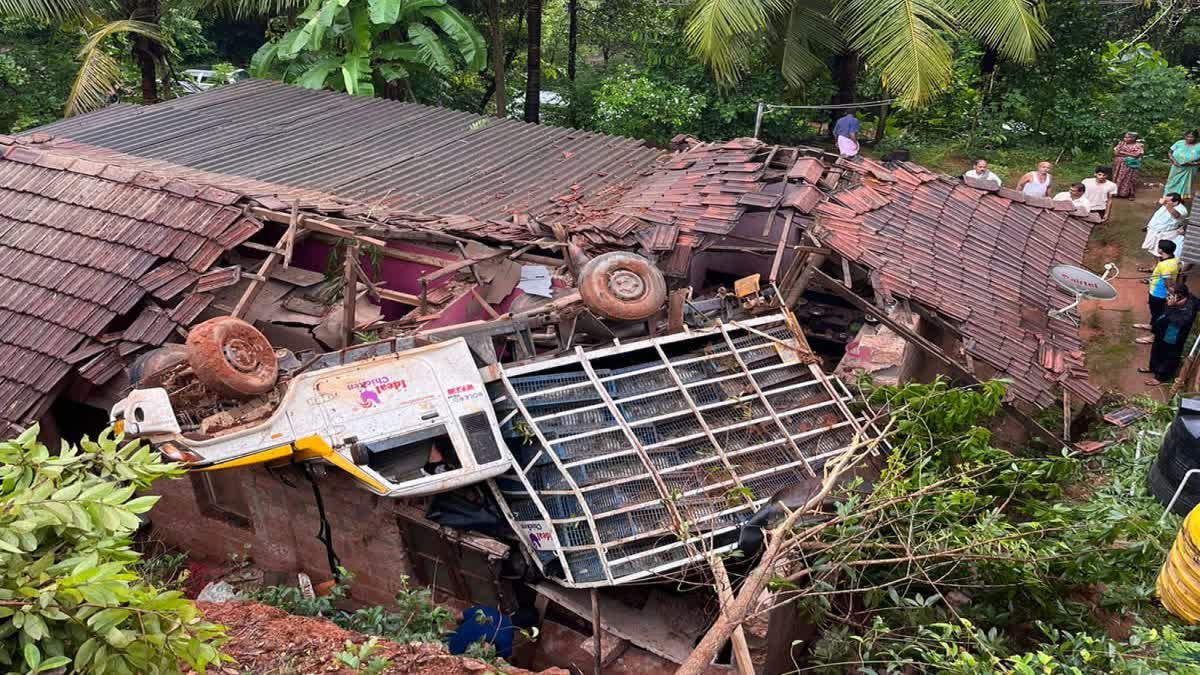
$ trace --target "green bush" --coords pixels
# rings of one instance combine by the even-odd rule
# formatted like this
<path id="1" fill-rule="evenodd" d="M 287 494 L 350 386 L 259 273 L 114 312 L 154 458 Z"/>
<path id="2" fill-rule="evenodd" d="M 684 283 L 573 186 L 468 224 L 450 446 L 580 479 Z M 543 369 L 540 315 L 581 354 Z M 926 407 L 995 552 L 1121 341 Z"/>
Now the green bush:
<path id="1" fill-rule="evenodd" d="M 159 497 L 134 495 L 158 479 L 182 474 L 177 465 L 163 463 L 160 454 L 136 441 L 125 443 L 106 429 L 94 442 L 85 438 L 77 447 L 64 443 L 56 454 L 37 441 L 38 427 L 33 426 L 16 439 L 0 444 L 0 664 L 23 671 L 44 672 L 69 665 L 74 672 L 127 674 L 178 673 L 182 663 L 201 672 L 221 659 L 217 649 L 224 639 L 223 628 L 204 621 L 195 606 L 177 590 L 163 590 L 137 575 L 139 555 L 131 548 L 130 537 Z"/>

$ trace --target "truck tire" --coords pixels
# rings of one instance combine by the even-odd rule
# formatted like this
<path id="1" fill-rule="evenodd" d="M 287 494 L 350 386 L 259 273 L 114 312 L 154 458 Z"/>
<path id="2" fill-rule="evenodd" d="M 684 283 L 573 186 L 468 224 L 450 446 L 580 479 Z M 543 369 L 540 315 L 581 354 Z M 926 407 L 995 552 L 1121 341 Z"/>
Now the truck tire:
<path id="1" fill-rule="evenodd" d="M 197 378 L 211 390 L 220 394 L 235 397 L 248 397 L 268 392 L 274 387 L 278 375 L 277 359 L 271 344 L 262 333 L 246 322 L 232 317 L 216 317 L 191 328 L 186 342 L 187 358 Z"/>
<path id="2" fill-rule="evenodd" d="M 186 346 L 181 344 L 168 344 L 161 347 L 154 349 L 139 356 L 130 366 L 128 372 L 131 387 L 136 389 L 156 387 L 162 384 L 160 376 L 170 369 L 188 361 L 188 351 Z"/>
<path id="3" fill-rule="evenodd" d="M 601 255 L 588 262 L 579 273 L 578 286 L 583 302 L 594 313 L 604 318 L 616 320 L 635 321 L 652 317 L 666 301 L 667 292 L 665 279 L 660 270 L 644 257 L 630 253 L 617 251 Z"/>

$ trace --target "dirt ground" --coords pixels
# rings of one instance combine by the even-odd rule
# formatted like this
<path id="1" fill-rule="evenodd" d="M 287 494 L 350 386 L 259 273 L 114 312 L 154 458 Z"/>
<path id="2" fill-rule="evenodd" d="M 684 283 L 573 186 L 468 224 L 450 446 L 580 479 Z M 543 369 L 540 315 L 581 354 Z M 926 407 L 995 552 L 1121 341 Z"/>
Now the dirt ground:
<path id="1" fill-rule="evenodd" d="M 235 659 L 235 663 L 211 670 L 222 675 L 306 675 L 318 673 L 335 673 L 339 675 L 352 675 L 354 671 L 337 664 L 335 655 L 344 649 L 347 639 L 359 645 L 368 639 L 363 635 L 347 631 L 323 619 L 290 615 L 279 609 L 249 602 L 197 603 L 206 618 L 227 627 L 230 639 L 221 650 Z M 443 646 L 426 644 L 402 645 L 381 640 L 373 655 L 389 660 L 392 664 L 383 672 L 388 674 L 441 675 L 485 675 L 491 673 L 506 673 L 510 675 L 535 675 L 529 671 L 515 668 L 501 668 L 475 660 L 449 655 Z M 567 670 L 551 669 L 536 675 L 567 675 Z"/>
<path id="2" fill-rule="evenodd" d="M 1141 229 L 1157 207 L 1156 201 L 1161 195 L 1161 185 L 1145 185 L 1139 189 L 1135 200 L 1114 200 L 1113 215 L 1108 222 L 1095 226 L 1085 259 L 1086 266 L 1099 274 L 1106 262 L 1114 262 L 1120 269 L 1119 277 L 1111 281 L 1119 293 L 1115 300 L 1085 302 L 1080 305 L 1081 333 L 1084 340 L 1088 368 L 1093 381 L 1099 387 L 1129 395 L 1148 393 L 1161 400 L 1167 399 L 1169 387 L 1149 387 L 1143 383 L 1149 376 L 1136 372 L 1137 368 L 1147 365 L 1150 346 L 1134 344 L 1135 339 L 1148 333 L 1134 329 L 1132 324 L 1148 322 L 1147 287 L 1139 281 L 1148 275 L 1137 271 L 1137 266 L 1151 264 L 1153 259 L 1139 248 L 1145 233 Z"/>

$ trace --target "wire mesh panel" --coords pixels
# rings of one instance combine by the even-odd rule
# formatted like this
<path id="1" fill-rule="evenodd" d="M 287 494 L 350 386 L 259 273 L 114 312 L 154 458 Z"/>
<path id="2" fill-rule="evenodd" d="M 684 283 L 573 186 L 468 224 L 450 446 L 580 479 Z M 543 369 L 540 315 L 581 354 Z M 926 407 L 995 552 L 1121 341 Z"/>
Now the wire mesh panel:
<path id="1" fill-rule="evenodd" d="M 847 417 L 850 391 L 834 378 L 822 381 L 780 314 L 738 322 L 715 328 L 608 347 L 538 363 L 504 368 L 506 395 L 498 397 L 517 409 L 504 434 L 515 456 L 529 459 L 495 482 L 513 525 L 543 573 L 567 585 L 586 586 L 628 583 L 677 572 L 712 551 L 735 546 L 740 526 L 778 492 L 796 484 L 854 442 L 855 430 L 864 425 Z"/>

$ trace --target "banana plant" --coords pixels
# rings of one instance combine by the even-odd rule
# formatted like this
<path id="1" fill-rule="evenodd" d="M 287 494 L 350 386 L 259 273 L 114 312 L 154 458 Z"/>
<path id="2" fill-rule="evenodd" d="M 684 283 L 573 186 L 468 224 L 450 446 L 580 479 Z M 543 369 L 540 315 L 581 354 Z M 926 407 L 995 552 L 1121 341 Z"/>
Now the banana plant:
<path id="1" fill-rule="evenodd" d="M 251 59 L 251 74 L 257 77 L 275 77 L 309 88 L 327 88 L 364 96 L 373 96 L 376 78 L 389 82 L 407 79 L 414 70 L 449 75 L 462 67 L 476 72 L 486 67 L 486 48 L 482 37 L 471 21 L 444 0 L 311 0 L 299 16 L 295 28 L 263 45 Z"/>

